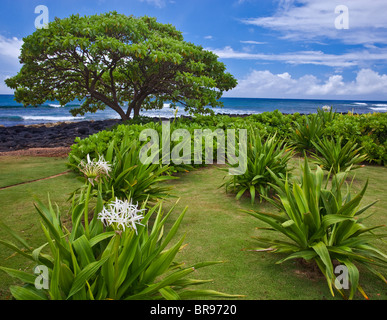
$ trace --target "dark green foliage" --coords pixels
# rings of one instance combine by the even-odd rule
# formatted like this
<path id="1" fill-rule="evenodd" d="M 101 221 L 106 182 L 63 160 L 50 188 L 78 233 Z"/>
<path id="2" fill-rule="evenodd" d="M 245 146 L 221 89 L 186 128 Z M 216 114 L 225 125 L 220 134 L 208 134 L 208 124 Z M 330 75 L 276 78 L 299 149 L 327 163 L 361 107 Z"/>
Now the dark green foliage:
<path id="1" fill-rule="evenodd" d="M 374 230 L 383 226 L 367 227 L 364 223 L 365 218 L 361 216 L 374 203 L 361 207 L 361 201 L 366 191 L 368 182 L 357 196 L 352 195 L 350 186 L 344 189 L 347 173 L 343 172 L 333 176 L 331 183 L 329 177 L 325 178 L 322 170 L 318 165 L 314 172 L 309 167 L 307 158 L 305 158 L 300 182 L 282 181 L 273 173 L 273 177 L 276 181 L 274 187 L 278 195 L 278 199 L 266 198 L 280 210 L 279 214 L 252 211 L 248 211 L 252 216 L 270 225 L 271 229 L 282 234 L 287 239 L 281 240 L 276 237 L 257 237 L 258 242 L 268 247 L 254 249 L 287 254 L 278 263 L 293 259 L 302 259 L 314 262 L 325 276 L 332 295 L 334 295 L 334 288 L 343 296 L 352 299 L 358 289 L 367 299 L 367 297 L 359 283 L 359 266 L 365 267 L 386 282 L 384 277 L 374 266 L 387 268 L 387 255 L 380 251 L 372 242 L 386 236 L 386 234 L 376 234 Z M 347 267 L 350 287 L 349 294 L 340 286 L 336 286 L 334 266 L 335 261 Z"/>
<path id="2" fill-rule="evenodd" d="M 194 129 L 207 129 L 211 130 L 222 129 L 227 135 L 227 129 L 245 129 L 249 131 L 252 128 L 258 131 L 262 137 L 276 134 L 277 138 L 285 140 L 289 144 L 293 144 L 299 147 L 301 152 L 306 148 L 316 153 L 315 147 L 311 141 L 317 142 L 324 137 L 331 139 L 342 138 L 342 145 L 346 144 L 350 140 L 357 144 L 357 148 L 361 148 L 362 154 L 367 155 L 367 160 L 372 163 L 383 164 L 387 163 L 387 114 L 367 114 L 362 115 L 340 114 L 320 111 L 316 114 L 307 116 L 296 114 L 286 115 L 275 111 L 243 117 L 232 117 L 225 115 L 208 116 L 198 115 L 192 118 L 178 118 L 171 123 L 171 131 L 180 128 L 189 130 L 193 140 Z M 127 135 L 136 140 L 140 132 L 145 129 L 150 128 L 154 129 L 161 133 L 161 124 L 145 118 L 135 123 L 131 122 L 127 125 L 120 125 L 109 131 L 103 131 L 84 139 L 77 139 L 72 147 L 71 155 L 74 155 L 83 160 L 89 152 L 93 158 L 105 152 L 111 140 L 115 139 L 118 146 L 123 137 Z M 180 165 L 174 166 L 173 171 L 188 170 L 197 166 Z M 301 129 L 300 134 L 295 134 L 299 127 Z M 216 153 L 213 158 L 216 160 Z M 71 157 L 70 162 L 74 163 Z M 309 122 L 309 127 L 305 126 Z"/>
<path id="3" fill-rule="evenodd" d="M 267 196 L 272 189 L 271 184 L 275 183 L 274 175 L 279 179 L 285 179 L 288 171 L 287 165 L 292 155 L 291 149 L 287 147 L 286 143 L 278 138 L 274 135 L 263 139 L 258 130 L 251 129 L 248 136 L 247 153 L 247 168 L 245 173 L 241 175 L 228 176 L 227 180 L 222 186 L 226 186 L 226 191 L 231 190 L 236 194 L 236 199 L 240 199 L 247 191 L 250 195 L 251 199 L 251 204 L 255 202 L 256 195 L 260 197 Z"/>
<path id="4" fill-rule="evenodd" d="M 324 169 L 328 171 L 332 170 L 334 174 L 351 169 L 355 169 L 360 167 L 360 163 L 366 161 L 367 157 L 365 154 L 361 154 L 361 150 L 356 143 L 351 140 L 344 143 L 342 141 L 342 136 L 337 139 L 330 139 L 326 137 L 321 138 L 323 139 L 318 139 L 317 142 L 313 141 L 312 142 L 316 149 L 316 153 L 313 153 L 312 156 L 317 164 L 321 166 Z"/>
<path id="5" fill-rule="evenodd" d="M 298 151 L 302 152 L 303 150 L 310 151 L 314 150 L 313 142 L 322 137 L 324 133 L 324 122 L 323 118 L 318 115 L 320 114 L 312 114 L 305 116 L 304 121 L 300 121 L 294 122 L 294 129 L 290 138 L 291 143 Z"/>
<path id="6" fill-rule="evenodd" d="M 354 140 L 359 146 L 363 148 L 363 153 L 367 155 L 369 162 L 385 165 L 387 162 L 387 113 L 376 113 L 372 114 L 359 114 L 361 115 L 352 114 L 344 115 L 339 113 L 329 125 L 327 125 L 325 131 L 327 136 L 342 137 L 344 141 Z"/>
<path id="7" fill-rule="evenodd" d="M 111 164 L 111 171 L 108 177 L 104 177 L 100 186 L 95 185 L 94 190 L 99 188 L 105 201 L 115 197 L 122 199 L 130 198 L 135 203 L 141 203 L 148 199 L 152 202 L 169 196 L 170 187 L 160 186 L 159 182 L 175 178 L 170 175 L 170 167 L 167 165 L 149 163 L 144 165 L 139 158 L 140 150 L 143 144 L 136 139 L 132 139 L 130 135 L 124 135 L 118 142 L 116 137 L 110 142 L 106 151 L 98 154 Z M 80 159 L 73 155 L 72 158 L 76 163 L 80 163 Z"/>

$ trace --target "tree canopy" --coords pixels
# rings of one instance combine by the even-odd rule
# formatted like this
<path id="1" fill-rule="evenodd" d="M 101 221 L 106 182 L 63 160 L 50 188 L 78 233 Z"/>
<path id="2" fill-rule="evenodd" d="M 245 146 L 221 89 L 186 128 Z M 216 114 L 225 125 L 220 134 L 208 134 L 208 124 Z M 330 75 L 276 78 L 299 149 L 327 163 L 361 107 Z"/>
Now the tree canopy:
<path id="1" fill-rule="evenodd" d="M 138 116 L 141 109 L 160 109 L 166 101 L 173 107 L 179 104 L 183 105 L 186 111 L 198 113 L 209 112 L 211 107 L 222 105 L 219 99 L 223 93 L 235 87 L 237 82 L 214 53 L 192 43 L 184 41 L 182 34 L 172 25 L 159 23 L 155 18 L 127 16 L 116 12 L 111 12 L 99 15 L 85 16 L 73 15 L 64 19 L 55 18 L 46 28 L 39 29 L 25 38 L 19 58 L 22 66 L 18 74 L 6 80 L 6 84 L 15 91 L 15 100 L 26 106 L 42 104 L 46 101 L 59 101 L 62 106 L 74 100 L 82 101 L 81 107 L 70 110 L 73 115 L 82 115 L 87 112 L 94 112 L 107 106 L 118 112 L 123 120 L 129 119 L 130 115 Z"/>

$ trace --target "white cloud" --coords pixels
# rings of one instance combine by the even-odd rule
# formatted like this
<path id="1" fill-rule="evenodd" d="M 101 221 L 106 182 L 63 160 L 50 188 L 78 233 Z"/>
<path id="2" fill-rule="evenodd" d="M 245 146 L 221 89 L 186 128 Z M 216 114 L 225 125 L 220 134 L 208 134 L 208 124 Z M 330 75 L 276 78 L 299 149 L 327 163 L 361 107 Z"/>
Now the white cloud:
<path id="1" fill-rule="evenodd" d="M 13 90 L 9 89 L 4 82 L 4 80 L 11 76 L 15 75 L 19 70 L 21 65 L 18 58 L 20 54 L 20 50 L 23 43 L 23 41 L 15 37 L 11 38 L 7 38 L 1 35 L 0 36 L 0 94 L 12 94 Z"/>
<path id="2" fill-rule="evenodd" d="M 262 42 L 250 40 L 242 41 L 241 39 L 240 43 L 246 44 L 259 45 L 267 44 L 267 42 Z"/>
<path id="3" fill-rule="evenodd" d="M 15 92 L 7 86 L 4 81 L 8 78 L 10 77 L 0 74 L 0 94 L 12 94 Z"/>
<path id="4" fill-rule="evenodd" d="M 164 0 L 140 0 L 141 2 L 145 2 L 149 4 L 153 5 L 159 8 L 163 8 L 166 4 L 166 1 Z"/>
<path id="5" fill-rule="evenodd" d="M 342 99 L 355 98 L 371 99 L 376 96 L 385 99 L 387 98 L 387 75 L 378 73 L 370 69 L 361 69 L 353 81 L 345 81 L 342 75 L 333 75 L 323 81 L 314 76 L 309 74 L 298 78 L 294 78 L 288 73 L 274 74 L 267 70 L 262 71 L 254 70 L 243 79 L 239 80 L 236 88 L 225 95 L 231 97 L 274 98 L 272 97 L 283 98 L 324 98 L 328 99 L 333 98 Z"/>
<path id="6" fill-rule="evenodd" d="M 344 43 L 351 44 L 360 44 L 387 43 L 387 21 L 385 17 L 385 12 L 387 12 L 387 1 L 383 0 L 358 0 L 348 1 L 326 0 L 322 1 L 310 0 L 281 0 L 275 14 L 271 16 L 246 19 L 241 21 L 246 24 L 257 26 L 279 31 L 283 34 L 283 38 L 297 40 L 319 40 L 326 38 L 340 40 Z M 335 20 L 340 15 L 335 13 L 335 8 L 339 5 L 344 5 L 348 7 L 349 26 L 349 30 L 338 30 L 335 26 Z"/>
<path id="7" fill-rule="evenodd" d="M 212 35 L 208 35 L 204 37 L 204 39 L 211 40 L 213 39 L 213 36 Z"/>
<path id="8" fill-rule="evenodd" d="M 20 50 L 23 43 L 23 41 L 15 37 L 9 39 L 1 35 L 0 36 L 0 59 L 7 59 L 7 61 L 11 61 L 15 63 L 18 63 L 18 57 L 20 54 Z"/>
<path id="9" fill-rule="evenodd" d="M 235 51 L 232 47 L 228 46 L 222 49 L 216 49 L 206 48 L 212 51 L 222 59 L 260 60 L 262 61 L 281 62 L 296 65 L 304 65 L 308 64 L 317 65 L 321 65 L 333 67 L 342 67 L 340 68 L 357 66 L 366 67 L 372 63 L 378 63 L 387 61 L 387 49 L 382 49 L 378 48 L 374 49 L 367 49 L 354 51 L 342 54 L 327 54 L 321 51 L 299 51 L 290 53 L 270 54 L 243 52 Z"/>

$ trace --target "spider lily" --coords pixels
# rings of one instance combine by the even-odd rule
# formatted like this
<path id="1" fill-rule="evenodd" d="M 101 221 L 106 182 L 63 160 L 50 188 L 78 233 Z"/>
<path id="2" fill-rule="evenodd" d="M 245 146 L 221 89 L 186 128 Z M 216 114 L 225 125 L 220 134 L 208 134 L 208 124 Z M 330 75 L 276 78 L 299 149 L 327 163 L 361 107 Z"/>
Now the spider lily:
<path id="1" fill-rule="evenodd" d="M 124 232 L 127 227 L 134 229 L 137 235 L 137 229 L 136 224 L 143 225 L 139 222 L 144 218 L 143 214 L 138 214 L 142 212 L 146 209 L 138 209 L 138 204 L 134 205 L 130 199 L 130 203 L 128 200 L 123 201 L 117 198 L 113 203 L 108 204 L 108 208 L 104 207 L 102 211 L 98 214 L 98 218 L 104 223 L 105 226 L 115 225 L 117 229 L 121 229 L 121 227 Z"/>
<path id="2" fill-rule="evenodd" d="M 109 172 L 111 171 L 111 166 L 101 155 L 98 160 L 97 162 L 94 158 L 91 162 L 90 157 L 88 153 L 87 158 L 87 162 L 86 162 L 82 160 L 79 165 L 79 169 L 87 178 L 89 182 L 93 185 L 93 181 L 98 181 L 101 177 L 106 175 L 109 176 Z"/>

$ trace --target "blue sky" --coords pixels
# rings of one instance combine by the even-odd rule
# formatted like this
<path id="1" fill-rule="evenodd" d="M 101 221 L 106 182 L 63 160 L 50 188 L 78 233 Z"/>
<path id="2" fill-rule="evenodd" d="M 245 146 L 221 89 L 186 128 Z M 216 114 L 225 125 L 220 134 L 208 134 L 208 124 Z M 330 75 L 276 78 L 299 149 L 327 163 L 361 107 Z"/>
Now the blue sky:
<path id="1" fill-rule="evenodd" d="M 4 84 L 4 79 L 17 73 L 20 67 L 17 57 L 22 43 L 22 38 L 35 31 L 35 6 L 44 5 L 49 9 L 49 22 L 56 17 L 64 18 L 74 13 L 85 15 L 96 14 L 114 10 L 120 13 L 138 16 L 146 15 L 156 17 L 159 22 L 172 24 L 183 33 L 185 40 L 192 42 L 216 53 L 221 61 L 225 63 L 228 71 L 238 79 L 238 86 L 223 96 L 230 97 L 328 99 L 387 100 L 387 20 L 385 16 L 387 9 L 387 0 L 301 0 L 197 0 L 193 1 L 181 0 L 41 0 L 2 0 L 0 15 L 0 93 L 13 93 Z M 344 6 L 348 11 L 334 12 L 338 6 Z M 341 29 L 343 21 L 348 21 L 346 28 Z"/>

